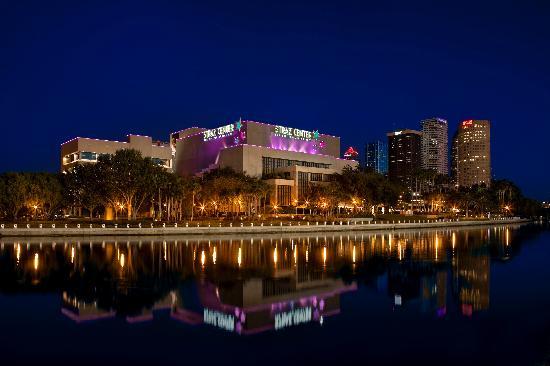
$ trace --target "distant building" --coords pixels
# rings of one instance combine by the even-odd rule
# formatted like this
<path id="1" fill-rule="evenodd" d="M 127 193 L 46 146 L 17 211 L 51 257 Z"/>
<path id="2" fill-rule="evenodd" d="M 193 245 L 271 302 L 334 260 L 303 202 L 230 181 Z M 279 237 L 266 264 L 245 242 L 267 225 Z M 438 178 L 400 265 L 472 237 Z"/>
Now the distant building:
<path id="1" fill-rule="evenodd" d="M 399 181 L 406 185 L 407 187 L 412 188 L 413 184 L 413 178 L 415 174 L 421 167 L 421 143 L 422 133 L 415 130 L 406 129 L 404 130 L 387 133 L 388 141 L 388 175 L 390 180 Z"/>
<path id="2" fill-rule="evenodd" d="M 433 170 L 440 174 L 448 175 L 449 170 L 448 165 L 448 125 L 447 121 L 441 118 L 429 118 L 421 121 L 422 131 L 422 169 Z"/>
<path id="3" fill-rule="evenodd" d="M 66 171 L 70 170 L 78 164 L 93 163 L 97 162 L 99 156 L 107 154 L 114 154 L 117 150 L 132 149 L 139 151 L 143 157 L 150 157 L 154 163 L 167 169 L 172 171 L 172 150 L 168 143 L 160 142 L 154 142 L 151 137 L 129 134 L 126 142 L 103 140 L 89 138 L 77 137 L 62 144 L 61 147 L 61 170 Z"/>
<path id="4" fill-rule="evenodd" d="M 458 174 L 458 129 L 453 136 L 451 146 L 451 154 L 450 173 L 451 183 L 454 187 L 458 187 L 458 182 L 457 178 Z"/>
<path id="5" fill-rule="evenodd" d="M 456 138 L 456 155 L 457 182 L 458 186 L 462 186 L 469 187 L 476 184 L 481 184 L 490 185 L 491 181 L 490 130 L 490 121 L 486 120 L 467 120 L 460 123 Z"/>
<path id="6" fill-rule="evenodd" d="M 371 142 L 367 143 L 365 149 L 365 166 L 372 169 L 377 172 L 384 175 L 388 173 L 388 151 L 387 144 L 382 141 L 378 140 Z"/>

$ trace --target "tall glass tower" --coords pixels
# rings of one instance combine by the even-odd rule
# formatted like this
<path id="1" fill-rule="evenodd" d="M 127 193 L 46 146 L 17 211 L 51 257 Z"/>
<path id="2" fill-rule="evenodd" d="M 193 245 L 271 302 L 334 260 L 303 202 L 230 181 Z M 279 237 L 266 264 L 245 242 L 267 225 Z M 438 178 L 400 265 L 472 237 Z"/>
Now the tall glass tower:
<path id="1" fill-rule="evenodd" d="M 441 118 L 429 118 L 421 121 L 422 131 L 422 152 L 422 168 L 424 169 L 433 170 L 440 174 L 448 175 L 449 171 L 448 162 L 448 125 L 447 121 Z"/>
<path id="2" fill-rule="evenodd" d="M 365 153 L 365 166 L 372 169 L 377 172 L 381 174 L 387 174 L 388 170 L 388 164 L 387 145 L 384 141 L 377 140 L 366 144 Z"/>

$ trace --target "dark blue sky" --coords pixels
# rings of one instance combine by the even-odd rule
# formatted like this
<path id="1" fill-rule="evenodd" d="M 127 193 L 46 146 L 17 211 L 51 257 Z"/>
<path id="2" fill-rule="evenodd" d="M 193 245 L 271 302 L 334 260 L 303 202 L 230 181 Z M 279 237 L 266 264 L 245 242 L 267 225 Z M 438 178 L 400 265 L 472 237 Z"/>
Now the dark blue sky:
<path id="1" fill-rule="evenodd" d="M 454 2 L 334 1 L 243 2 L 237 1 L 0 1 L 0 120 L 3 140 L 0 157 L 0 170 L 56 170 L 59 166 L 59 144 L 75 136 L 123 140 L 127 133 L 145 134 L 167 141 L 169 132 L 193 125 L 216 127 L 241 117 L 320 131 L 342 136 L 342 150 L 351 145 L 362 147 L 367 140 L 383 138 L 386 131 L 398 127 L 418 128 L 420 119 L 436 115 L 449 119 L 451 136 L 460 120 L 474 118 L 492 120 L 493 176 L 515 180 L 527 194 L 542 199 L 550 198 L 550 169 L 546 169 L 550 131 L 550 7 L 549 1 L 458 1 Z"/>

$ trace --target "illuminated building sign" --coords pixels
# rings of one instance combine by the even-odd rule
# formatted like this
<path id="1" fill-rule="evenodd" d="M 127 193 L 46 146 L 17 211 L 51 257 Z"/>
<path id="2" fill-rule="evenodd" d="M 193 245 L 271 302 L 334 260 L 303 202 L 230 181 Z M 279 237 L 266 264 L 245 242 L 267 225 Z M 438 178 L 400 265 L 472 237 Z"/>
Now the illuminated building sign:
<path id="1" fill-rule="evenodd" d="M 203 320 L 205 324 L 209 324 L 228 331 L 234 331 L 235 327 L 235 318 L 233 315 L 229 315 L 218 311 L 205 308 L 203 312 Z"/>
<path id="2" fill-rule="evenodd" d="M 285 312 L 279 313 L 275 315 L 275 323 L 274 327 L 276 330 L 285 328 L 300 324 L 306 323 L 312 320 L 312 307 L 306 307 L 304 308 L 296 308 L 292 310 Z"/>
<path id="3" fill-rule="evenodd" d="M 204 141 L 208 141 L 228 136 L 232 134 L 235 130 L 236 129 L 240 129 L 240 125 L 239 127 L 240 122 L 238 122 L 216 128 L 203 131 L 203 139 Z"/>
<path id="4" fill-rule="evenodd" d="M 234 124 L 231 124 L 223 126 L 217 128 L 206 130 L 203 133 L 203 137 L 204 141 L 207 141 L 227 136 L 231 134 L 234 130 Z"/>
<path id="5" fill-rule="evenodd" d="M 319 133 L 317 130 L 311 131 L 294 128 L 281 126 L 277 125 L 275 128 L 274 135 L 276 136 L 295 139 L 307 141 L 315 140 L 319 140 Z"/>
<path id="6" fill-rule="evenodd" d="M 472 125 L 473 124 L 473 120 L 465 120 L 467 121 L 463 121 L 462 124 L 463 127 L 467 127 Z"/>
<path id="7" fill-rule="evenodd" d="M 358 151 L 351 146 L 346 150 L 346 151 L 344 154 L 344 158 L 350 160 L 355 159 L 358 155 Z"/>

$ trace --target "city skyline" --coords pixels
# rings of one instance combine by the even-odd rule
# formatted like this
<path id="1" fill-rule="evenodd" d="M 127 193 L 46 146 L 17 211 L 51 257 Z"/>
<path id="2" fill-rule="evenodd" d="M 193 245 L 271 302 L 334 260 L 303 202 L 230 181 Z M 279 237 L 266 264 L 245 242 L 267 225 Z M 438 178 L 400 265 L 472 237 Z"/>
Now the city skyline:
<path id="1" fill-rule="evenodd" d="M 40 2 L 3 4 L 1 36 L 7 51 L 0 74 L 4 81 L 0 89 L 0 115 L 7 138 L 2 150 L 1 171 L 57 171 L 58 152 L 53 147 L 77 135 L 117 140 L 126 133 L 145 134 L 164 141 L 167 132 L 194 125 L 219 126 L 240 116 L 255 120 L 270 121 L 341 136 L 343 146 L 363 147 L 366 142 L 398 128 L 417 128 L 418 121 L 436 115 L 448 120 L 450 136 L 461 121 L 472 119 L 489 119 L 493 123 L 492 168 L 494 178 L 506 178 L 518 183 L 527 195 L 543 200 L 549 200 L 550 173 L 538 169 L 545 154 L 544 138 L 550 127 L 543 122 L 550 118 L 546 66 L 550 53 L 544 42 L 550 36 L 548 28 L 542 26 L 549 11 L 547 3 L 499 4 L 497 13 L 491 4 L 377 4 L 350 3 L 347 7 L 321 2 L 289 5 L 279 4 L 260 9 L 247 2 L 230 5 L 122 2 L 99 7 L 60 1 L 55 7 Z M 526 159 L 510 149 L 511 144 L 530 153 L 533 159 Z M 434 33 L 430 20 L 445 18 Z"/>
<path id="2" fill-rule="evenodd" d="M 223 0 L 54 0 L 0 1 L 0 123 L 4 140 L 0 149 L 0 335 L 4 365 L 104 364 L 297 365 L 379 364 L 390 365 L 550 365 L 550 265 L 550 170 L 544 168 L 550 132 L 550 1 L 316 0 L 285 1 Z"/>

